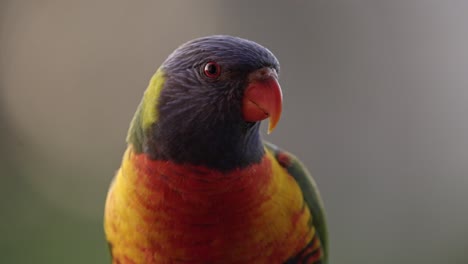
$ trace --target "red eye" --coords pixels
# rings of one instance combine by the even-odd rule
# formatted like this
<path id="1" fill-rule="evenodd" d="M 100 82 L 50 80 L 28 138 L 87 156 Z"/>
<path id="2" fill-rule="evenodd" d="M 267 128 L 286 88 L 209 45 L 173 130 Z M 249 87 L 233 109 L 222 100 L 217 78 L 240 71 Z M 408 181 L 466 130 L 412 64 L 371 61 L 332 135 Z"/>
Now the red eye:
<path id="1" fill-rule="evenodd" d="M 205 64 L 204 69 L 204 74 L 208 77 L 213 79 L 219 77 L 219 76 L 221 72 L 220 66 L 215 62 L 209 62 Z"/>

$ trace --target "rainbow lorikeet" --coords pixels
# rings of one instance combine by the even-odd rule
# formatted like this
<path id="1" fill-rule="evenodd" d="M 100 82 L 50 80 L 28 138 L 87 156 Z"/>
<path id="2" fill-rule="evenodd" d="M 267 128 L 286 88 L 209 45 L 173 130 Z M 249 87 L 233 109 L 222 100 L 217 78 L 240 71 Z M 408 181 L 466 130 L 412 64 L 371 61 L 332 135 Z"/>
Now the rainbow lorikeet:
<path id="1" fill-rule="evenodd" d="M 304 167 L 295 157 L 271 144 L 262 141 L 259 131 L 260 121 L 269 118 L 269 131 L 273 130 L 279 120 L 282 107 L 282 94 L 278 80 L 279 63 L 270 51 L 254 42 L 236 37 L 218 35 L 196 39 L 182 45 L 169 56 L 152 78 L 132 121 L 127 138 L 128 146 L 121 165 L 112 183 L 107 197 L 105 213 L 105 231 L 114 264 L 176 263 L 327 263 L 327 233 L 322 202 L 314 181 Z"/>

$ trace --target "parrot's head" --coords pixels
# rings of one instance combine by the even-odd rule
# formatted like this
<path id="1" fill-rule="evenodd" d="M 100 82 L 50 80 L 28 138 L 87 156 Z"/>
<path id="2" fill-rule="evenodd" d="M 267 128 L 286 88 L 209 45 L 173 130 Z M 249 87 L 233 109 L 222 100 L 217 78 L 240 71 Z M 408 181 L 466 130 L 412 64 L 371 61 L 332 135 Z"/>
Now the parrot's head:
<path id="1" fill-rule="evenodd" d="M 257 43 L 236 37 L 221 35 L 216 35 L 193 40 L 182 45 L 169 56 L 153 77 L 134 118 L 129 133 L 128 140 L 138 151 L 146 153 L 155 159 L 163 159 L 183 163 L 206 166 L 224 171 L 243 167 L 260 161 L 264 153 L 259 131 L 260 121 L 269 118 L 268 133 L 274 129 L 280 118 L 282 107 L 282 93 L 278 80 L 279 62 L 270 51 Z"/>

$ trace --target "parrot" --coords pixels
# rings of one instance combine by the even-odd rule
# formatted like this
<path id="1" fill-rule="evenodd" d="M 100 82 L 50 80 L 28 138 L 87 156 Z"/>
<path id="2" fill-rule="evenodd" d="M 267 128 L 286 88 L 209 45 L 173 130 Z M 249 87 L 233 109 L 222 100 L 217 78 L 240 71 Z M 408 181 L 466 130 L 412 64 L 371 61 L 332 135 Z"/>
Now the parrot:
<path id="1" fill-rule="evenodd" d="M 280 67 L 277 59 L 270 50 L 253 41 L 229 35 L 211 35 L 188 41 L 170 54 L 153 75 L 131 122 L 127 137 L 127 146 L 120 165 L 109 187 L 104 210 L 104 230 L 113 264 L 204 263 L 247 263 L 326 264 L 328 260 L 328 242 L 324 206 L 316 184 L 307 169 L 295 156 L 264 140 L 260 130 L 261 121 L 268 119 L 268 135 L 277 126 L 282 112 L 283 96 L 278 79 Z"/>

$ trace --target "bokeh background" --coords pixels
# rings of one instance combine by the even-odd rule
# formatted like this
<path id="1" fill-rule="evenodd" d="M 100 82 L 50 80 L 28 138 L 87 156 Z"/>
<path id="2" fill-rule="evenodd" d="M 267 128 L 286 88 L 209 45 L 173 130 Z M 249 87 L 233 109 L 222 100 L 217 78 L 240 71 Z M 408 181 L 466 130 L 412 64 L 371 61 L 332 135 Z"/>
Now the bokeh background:
<path id="1" fill-rule="evenodd" d="M 249 1 L 140 1 L 108 0 L 100 1 L 2 0 L 0 7 L 0 263 L 109 263 L 102 227 L 102 212 L 108 184 L 120 163 L 128 125 L 151 75 L 175 47 L 193 38 L 213 34 L 231 34 L 257 41 L 272 50 L 282 63 L 281 80 L 285 101 L 283 117 L 276 131 L 266 138 L 298 155 L 311 170 L 320 187 L 328 214 L 331 246 L 331 263 L 385 263 L 468 264 L 468 28 L 468 1 L 403 0 L 389 1 Z"/>

